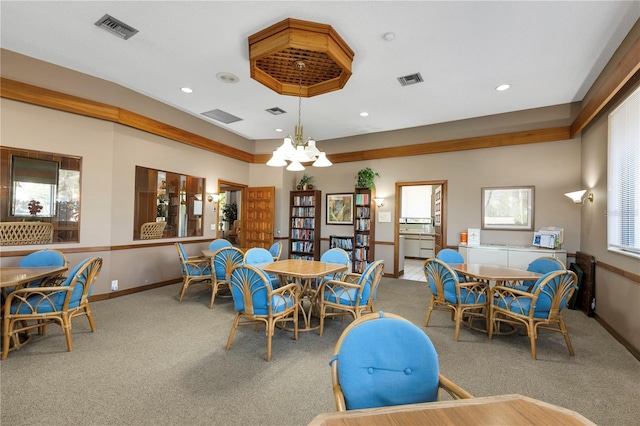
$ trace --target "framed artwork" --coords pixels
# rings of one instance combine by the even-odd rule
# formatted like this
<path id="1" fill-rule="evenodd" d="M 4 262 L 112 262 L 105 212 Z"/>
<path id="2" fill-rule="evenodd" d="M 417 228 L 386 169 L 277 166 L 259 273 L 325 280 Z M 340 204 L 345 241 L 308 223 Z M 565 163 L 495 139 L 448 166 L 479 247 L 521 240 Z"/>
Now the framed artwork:
<path id="1" fill-rule="evenodd" d="M 534 227 L 534 186 L 524 186 L 520 187 L 500 187 L 482 188 L 482 229 L 518 230 L 533 231 Z"/>
<path id="2" fill-rule="evenodd" d="M 353 193 L 340 193 L 338 194 L 327 194 L 326 207 L 326 224 L 343 225 L 353 225 L 353 201 L 354 197 Z"/>

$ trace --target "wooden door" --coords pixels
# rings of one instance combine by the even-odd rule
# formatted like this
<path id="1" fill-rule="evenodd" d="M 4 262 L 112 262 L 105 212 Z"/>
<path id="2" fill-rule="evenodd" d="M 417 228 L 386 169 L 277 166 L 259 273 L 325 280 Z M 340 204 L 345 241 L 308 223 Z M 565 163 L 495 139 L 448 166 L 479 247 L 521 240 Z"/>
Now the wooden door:
<path id="1" fill-rule="evenodd" d="M 243 204 L 246 209 L 242 217 L 241 246 L 249 248 L 256 247 L 268 248 L 273 244 L 274 240 L 275 204 L 275 187 L 249 187 L 244 189 L 245 201 Z"/>

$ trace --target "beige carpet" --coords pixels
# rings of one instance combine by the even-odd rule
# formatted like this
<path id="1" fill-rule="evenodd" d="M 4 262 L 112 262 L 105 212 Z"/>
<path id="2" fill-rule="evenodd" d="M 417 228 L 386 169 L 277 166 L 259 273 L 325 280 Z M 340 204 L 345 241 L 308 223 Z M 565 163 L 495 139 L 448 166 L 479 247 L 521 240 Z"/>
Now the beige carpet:
<path id="1" fill-rule="evenodd" d="M 91 333 L 85 318 L 75 320 L 73 330 L 74 351 L 68 353 L 60 327 L 50 326 L 48 336 L 35 336 L 32 342 L 0 363 L 1 375 L 0 424 L 8 425 L 304 425 L 321 412 L 334 411 L 328 362 L 336 342 L 348 322 L 329 321 L 321 338 L 316 332 L 300 333 L 299 341 L 294 341 L 289 332 L 278 329 L 274 338 L 272 362 L 265 362 L 266 343 L 263 332 L 247 327 L 239 329 L 229 352 L 224 348 L 233 316 L 232 299 L 217 298 L 214 310 L 208 308 L 210 293 L 202 286 L 191 286 L 182 303 L 177 302 L 178 284 L 92 304 L 98 332 Z M 640 416 L 640 363 L 593 319 L 578 311 L 568 311 L 567 320 L 576 355 L 570 357 L 561 335 L 544 331 L 538 340 L 538 361 L 531 360 L 528 338 L 524 336 L 499 336 L 490 341 L 485 334 L 462 328 L 459 342 L 453 342 L 453 324 L 446 313 L 434 312 L 430 326 L 424 329 L 434 342 L 440 358 L 441 372 L 476 396 L 518 393 L 574 410 L 600 425 L 636 425 Z M 425 283 L 384 278 L 379 290 L 377 309 L 402 315 L 422 327 L 428 301 L 428 291 Z"/>

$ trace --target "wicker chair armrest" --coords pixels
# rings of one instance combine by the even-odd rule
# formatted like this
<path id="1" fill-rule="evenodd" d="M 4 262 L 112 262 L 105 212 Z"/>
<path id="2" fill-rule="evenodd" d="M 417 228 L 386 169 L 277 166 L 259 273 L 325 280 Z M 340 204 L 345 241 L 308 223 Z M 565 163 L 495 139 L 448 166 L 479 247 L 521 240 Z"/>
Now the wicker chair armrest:
<path id="1" fill-rule="evenodd" d="M 446 392 L 454 399 L 467 399 L 474 398 L 472 395 L 447 378 L 441 374 L 439 374 L 439 384 L 442 389 Z"/>
<path id="2" fill-rule="evenodd" d="M 525 297 L 533 299 L 534 298 L 534 294 L 511 287 L 505 286 L 496 286 L 491 290 L 493 297 Z"/>
<path id="3" fill-rule="evenodd" d="M 479 292 L 489 292 L 490 287 L 488 283 L 480 281 L 464 281 L 466 282 L 461 282 L 458 284 L 460 288 L 463 288 L 470 291 Z"/>
<path id="4" fill-rule="evenodd" d="M 323 287 L 333 287 L 354 288 L 358 288 L 361 286 L 358 284 L 345 281 L 337 280 L 328 280 L 324 283 Z"/>
<path id="5" fill-rule="evenodd" d="M 211 262 L 210 259 L 206 258 L 199 258 L 197 259 L 193 258 L 195 259 L 191 259 L 184 261 L 185 266 L 186 265 L 190 265 L 199 267 L 204 266 L 210 266 Z"/>
<path id="6" fill-rule="evenodd" d="M 289 283 L 271 291 L 270 294 L 271 296 L 275 295 L 279 295 L 283 296 L 288 295 L 293 297 L 297 299 L 298 291 L 298 287 L 296 283 Z"/>
<path id="7" fill-rule="evenodd" d="M 344 274 L 342 278 L 342 281 L 352 283 L 357 283 L 360 279 L 362 275 L 363 274 L 357 273 L 346 273 L 348 274 Z"/>
<path id="8" fill-rule="evenodd" d="M 59 286 L 67 280 L 67 276 L 63 274 L 62 274 L 58 276 L 55 276 L 43 279 L 42 283 L 40 285 L 41 289 L 43 287 L 52 287 Z"/>
<path id="9" fill-rule="evenodd" d="M 38 299 L 40 304 L 48 301 L 52 305 L 56 305 L 52 298 L 57 297 L 62 293 L 73 291 L 73 288 L 68 286 L 55 286 L 53 287 L 29 287 L 17 289 L 9 294 L 4 306 L 5 311 L 4 313 L 5 317 L 10 315 L 11 306 L 17 304 L 21 306 L 30 306 L 32 311 L 34 310 L 32 305 L 28 299 L 32 296 L 37 295 L 42 297 Z"/>

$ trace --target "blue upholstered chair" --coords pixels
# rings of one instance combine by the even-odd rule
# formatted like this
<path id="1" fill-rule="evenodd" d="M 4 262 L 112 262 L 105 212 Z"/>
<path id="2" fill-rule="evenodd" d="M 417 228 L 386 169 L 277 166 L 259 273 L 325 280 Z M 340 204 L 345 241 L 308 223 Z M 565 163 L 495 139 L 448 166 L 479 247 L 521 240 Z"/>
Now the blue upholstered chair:
<path id="1" fill-rule="evenodd" d="M 190 284 L 195 283 L 203 283 L 209 286 L 213 287 L 213 279 L 210 259 L 197 256 L 190 257 L 187 255 L 182 243 L 175 243 L 180 259 L 183 282 L 179 297 L 179 301 L 182 301 L 185 293 Z"/>
<path id="2" fill-rule="evenodd" d="M 6 359 L 10 347 L 16 349 L 22 347 L 18 335 L 38 327 L 42 335 L 46 334 L 46 326 L 51 323 L 56 323 L 60 325 L 65 333 L 68 351 L 72 351 L 71 320 L 77 316 L 87 316 L 91 330 L 95 333 L 95 323 L 89 305 L 88 299 L 92 292 L 92 286 L 100 271 L 102 264 L 102 260 L 99 256 L 86 259 L 78 264 L 69 275 L 63 283 L 54 286 L 32 287 L 17 289 L 9 294 L 3 308 L 3 344 L 2 359 Z M 13 345 L 9 345 L 11 338 Z"/>
<path id="3" fill-rule="evenodd" d="M 282 250 L 282 244 L 279 242 L 274 242 L 269 249 L 269 251 L 273 257 L 273 261 L 278 261 L 280 258 Z"/>
<path id="4" fill-rule="evenodd" d="M 212 251 L 215 251 L 221 248 L 226 247 L 231 247 L 233 243 L 225 239 L 219 238 L 214 240 L 209 244 L 208 249 Z"/>
<path id="5" fill-rule="evenodd" d="M 293 322 L 294 339 L 298 340 L 298 311 L 297 286 L 294 282 L 275 289 L 271 286 L 269 277 L 259 267 L 243 264 L 234 267 L 231 272 L 231 289 L 236 315 L 227 342 L 226 349 L 229 350 L 237 327 L 241 325 L 257 325 L 261 323 L 265 323 L 267 340 L 267 348 L 266 361 L 271 360 L 272 337 L 277 323 Z"/>
<path id="6" fill-rule="evenodd" d="M 577 277 L 573 271 L 563 270 L 546 273 L 537 280 L 530 292 L 506 286 L 497 286 L 492 289 L 493 295 L 489 327 L 489 338 L 492 338 L 494 327 L 499 327 L 499 323 L 506 323 L 515 327 L 524 326 L 530 339 L 532 359 L 536 359 L 536 340 L 540 329 L 544 329 L 562 333 L 571 356 L 575 354 L 570 340 L 564 319 L 563 313 L 572 295 L 577 288 Z"/>
<path id="7" fill-rule="evenodd" d="M 463 256 L 457 251 L 452 249 L 442 249 L 437 254 L 436 258 L 448 264 L 460 264 L 465 263 Z"/>
<path id="8" fill-rule="evenodd" d="M 442 261 L 447 264 L 461 264 L 465 263 L 464 257 L 458 251 L 451 249 L 441 249 L 436 256 L 436 258 Z M 459 281 L 470 281 L 460 274 L 458 274 Z"/>
<path id="9" fill-rule="evenodd" d="M 320 329 L 319 334 L 323 335 L 325 317 L 327 317 L 351 315 L 355 320 L 365 313 L 371 313 L 374 309 L 374 295 L 382 277 L 384 266 L 384 260 L 378 260 L 367 265 L 362 274 L 358 274 L 358 278 L 357 282 L 350 282 L 349 274 L 344 274 L 340 280 L 326 280 L 320 288 L 320 293 L 318 298 L 320 305 Z"/>
<path id="10" fill-rule="evenodd" d="M 336 411 L 340 411 L 408 404 L 431 402 L 439 400 L 439 390 L 444 389 L 453 399 L 472 398 L 470 394 L 440 374 L 437 354 L 433 344 L 427 335 L 417 326 L 402 317 L 389 313 L 378 312 L 363 316 L 352 323 L 344 330 L 336 345 L 330 362 Z"/>
<path id="11" fill-rule="evenodd" d="M 244 263 L 250 265 L 260 265 L 274 262 L 273 256 L 270 251 L 264 248 L 251 248 L 245 253 L 244 258 Z M 272 287 L 277 289 L 280 285 L 280 280 L 275 274 L 267 273 L 268 277 L 270 278 Z"/>
<path id="12" fill-rule="evenodd" d="M 52 249 L 44 249 L 29 254 L 20 260 L 18 267 L 35 267 L 58 266 L 68 266 L 68 261 L 65 255 L 60 251 Z M 64 273 L 59 274 L 59 275 L 33 281 L 20 287 L 38 287 L 42 285 L 48 285 L 48 283 L 54 283 L 63 279 Z M 3 301 L 10 292 L 11 292 L 16 288 L 12 287 L 2 288 Z"/>
<path id="13" fill-rule="evenodd" d="M 230 289 L 231 275 L 231 271 L 234 266 L 242 264 L 244 255 L 240 249 L 229 246 L 218 249 L 211 260 L 213 275 L 212 293 L 210 305 L 210 308 L 213 308 L 215 298 L 219 291 L 223 289 Z"/>
<path id="14" fill-rule="evenodd" d="M 564 263 L 560 260 L 552 257 L 541 257 L 536 259 L 528 265 L 527 271 L 534 272 L 538 273 L 543 275 L 549 272 L 566 270 Z M 530 291 L 537 281 L 529 280 L 528 281 L 524 281 L 520 284 L 516 284 L 515 287 L 516 289 L 524 291 Z"/>
<path id="15" fill-rule="evenodd" d="M 455 272 L 444 261 L 437 259 L 427 259 L 424 264 L 424 271 L 426 279 L 431 291 L 431 298 L 424 325 L 428 326 L 432 310 L 450 311 L 455 322 L 454 340 L 458 340 L 461 323 L 465 320 L 470 328 L 474 328 L 473 320 L 477 318 L 483 319 L 488 328 L 488 295 L 489 287 L 487 283 L 479 282 L 461 282 Z"/>
<path id="16" fill-rule="evenodd" d="M 334 263 L 343 265 L 347 266 L 347 270 L 326 276 L 321 279 L 315 280 L 317 281 L 312 285 L 316 288 L 326 281 L 333 279 L 334 280 L 341 280 L 345 273 L 346 273 L 350 270 L 351 260 L 349 254 L 344 249 L 338 248 L 331 248 L 323 253 L 320 258 L 320 262 Z"/>

